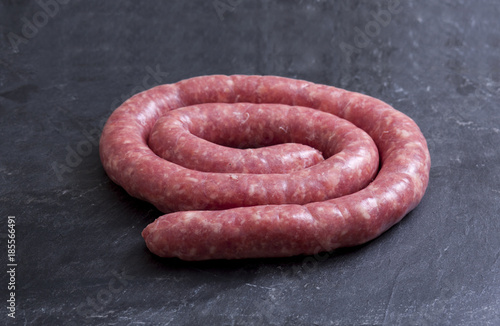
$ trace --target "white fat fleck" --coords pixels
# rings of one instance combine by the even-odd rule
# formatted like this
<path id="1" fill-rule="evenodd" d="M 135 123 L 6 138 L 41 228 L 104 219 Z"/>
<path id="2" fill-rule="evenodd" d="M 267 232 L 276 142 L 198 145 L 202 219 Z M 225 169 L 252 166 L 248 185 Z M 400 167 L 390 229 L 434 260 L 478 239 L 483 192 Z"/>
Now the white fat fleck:
<path id="1" fill-rule="evenodd" d="M 238 176 L 235 174 L 229 174 L 229 178 L 234 180 L 238 180 Z"/>
<path id="2" fill-rule="evenodd" d="M 246 123 L 250 116 L 250 115 L 247 111 L 245 114 L 245 118 L 244 119 L 241 123 Z"/>
<path id="3" fill-rule="evenodd" d="M 344 116 L 350 116 L 351 111 L 352 107 L 352 106 L 349 102 L 344 109 Z"/>
<path id="4" fill-rule="evenodd" d="M 314 220 L 313 216 L 309 213 L 305 212 L 301 212 L 297 214 L 292 215 L 295 220 L 299 220 L 314 221 Z"/>
<path id="5" fill-rule="evenodd" d="M 197 217 L 197 213 L 194 211 L 190 212 L 185 212 L 184 215 L 184 220 L 187 221 L 191 220 L 192 219 Z"/>
<path id="6" fill-rule="evenodd" d="M 140 114 L 139 115 L 138 113 L 137 118 L 140 124 L 144 126 L 145 124 L 146 126 L 146 120 L 147 120 L 145 115 L 142 113 Z"/>
<path id="7" fill-rule="evenodd" d="M 309 153 L 310 152 L 301 151 L 299 152 L 299 156 L 301 159 L 305 159 L 308 158 L 310 156 Z"/>
<path id="8" fill-rule="evenodd" d="M 249 188 L 249 195 L 252 196 L 254 195 L 257 190 L 258 186 L 258 184 L 251 184 Z"/>
<path id="9" fill-rule="evenodd" d="M 366 219 L 370 219 L 371 217 L 369 211 L 377 206 L 377 200 L 373 198 L 368 198 L 364 200 L 358 205 L 358 208 L 362 216 Z"/>
<path id="10" fill-rule="evenodd" d="M 402 137 L 403 138 L 407 138 L 411 136 L 412 134 L 412 133 L 404 129 L 402 129 L 397 131 L 398 136 Z"/>
<path id="11" fill-rule="evenodd" d="M 352 169 L 350 170 L 355 170 L 363 166 L 365 161 L 364 157 L 362 155 L 358 155 L 349 160 L 348 161 L 347 168 Z"/>
<path id="12" fill-rule="evenodd" d="M 202 227 L 204 229 L 208 229 L 215 233 L 219 233 L 220 232 L 222 228 L 222 224 L 220 223 L 210 222 L 200 218 L 198 221 Z"/>
<path id="13" fill-rule="evenodd" d="M 405 148 L 421 148 L 421 144 L 418 142 L 409 142 L 404 145 Z"/>
<path id="14" fill-rule="evenodd" d="M 194 178 L 190 177 L 186 177 L 186 180 L 196 183 L 199 182 L 199 179 Z"/>
<path id="15" fill-rule="evenodd" d="M 398 198 L 398 194 L 396 191 L 388 190 L 388 191 L 384 193 L 384 199 L 389 202 L 393 202 L 395 205 L 399 204 L 398 202 L 399 196 Z"/>
<path id="16" fill-rule="evenodd" d="M 294 158 L 291 153 L 284 153 L 280 158 L 281 162 L 293 162 Z M 302 155 L 306 155 L 301 152 L 301 153 L 298 154 Z"/>
<path id="17" fill-rule="evenodd" d="M 362 209 L 361 208 L 361 213 L 364 218 L 366 219 L 370 219 L 371 216 L 370 215 L 366 210 Z"/>
<path id="18" fill-rule="evenodd" d="M 192 120 L 191 119 L 188 115 L 182 115 L 178 118 L 178 122 L 179 121 L 181 126 L 183 125 L 187 125 L 191 124 Z"/>
<path id="19" fill-rule="evenodd" d="M 212 228 L 215 233 L 220 233 L 220 232 L 222 228 L 222 224 L 221 223 L 217 223 L 212 225 L 213 226 Z"/>
<path id="20" fill-rule="evenodd" d="M 297 188 L 293 194 L 293 198 L 303 198 L 303 189 L 299 187 L 297 187 Z"/>
<path id="21" fill-rule="evenodd" d="M 261 215 L 257 213 L 255 214 L 253 214 L 253 219 L 256 220 L 260 220 L 261 219 Z"/>

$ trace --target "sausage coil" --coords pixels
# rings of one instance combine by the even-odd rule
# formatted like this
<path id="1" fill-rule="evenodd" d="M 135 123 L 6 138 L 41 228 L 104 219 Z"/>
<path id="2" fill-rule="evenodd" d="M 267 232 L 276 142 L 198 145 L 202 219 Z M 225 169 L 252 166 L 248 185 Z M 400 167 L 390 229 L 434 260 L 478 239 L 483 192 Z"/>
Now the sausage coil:
<path id="1" fill-rule="evenodd" d="M 428 183 L 430 166 L 430 157 L 425 138 L 413 120 L 380 100 L 361 94 L 305 81 L 272 76 L 214 75 L 191 78 L 172 84 L 158 86 L 133 96 L 114 111 L 104 127 L 100 141 L 101 161 L 109 177 L 132 196 L 148 201 L 165 213 L 145 228 L 142 234 L 150 251 L 161 257 L 176 257 L 186 260 L 231 259 L 262 257 L 280 257 L 316 253 L 364 243 L 375 238 L 399 221 L 421 201 Z"/>

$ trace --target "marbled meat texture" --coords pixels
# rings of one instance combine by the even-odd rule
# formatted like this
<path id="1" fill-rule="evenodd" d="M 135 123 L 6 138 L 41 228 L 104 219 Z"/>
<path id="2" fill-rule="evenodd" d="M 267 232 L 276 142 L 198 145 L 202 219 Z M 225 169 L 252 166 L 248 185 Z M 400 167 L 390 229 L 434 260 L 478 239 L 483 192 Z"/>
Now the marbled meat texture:
<path id="1" fill-rule="evenodd" d="M 339 247 L 358 245 L 375 238 L 400 220 L 421 201 L 428 183 L 430 164 L 430 156 L 424 136 L 413 120 L 382 101 L 357 93 L 304 81 L 272 76 L 215 75 L 192 78 L 173 84 L 159 86 L 134 96 L 121 105 L 108 119 L 100 139 L 100 156 L 108 176 L 133 196 L 149 201 L 166 214 L 147 226 L 142 233 L 149 250 L 162 257 L 178 257 L 185 260 L 229 259 L 260 257 L 280 257 L 329 251 Z M 179 144 L 171 153 L 162 143 L 169 132 L 164 120 L 181 122 L 177 127 Z M 240 159 L 224 161 L 234 150 L 248 158 L 253 166 L 237 166 Z M 219 158 L 211 163 L 204 145 L 216 154 L 222 151 L 220 145 L 232 146 Z M 292 153 L 290 161 L 276 160 L 275 153 Z M 235 148 L 268 145 L 255 152 Z M 193 155 L 200 163 L 187 162 L 185 154 Z M 236 166 L 235 171 L 227 167 L 227 162 Z M 283 144 L 287 142 L 298 142 L 303 145 Z M 215 166 L 216 171 L 208 169 L 206 165 Z M 173 163 L 159 156 L 170 157 Z M 259 127 L 263 133 L 257 138 Z M 214 123 L 199 121 L 205 119 Z"/>

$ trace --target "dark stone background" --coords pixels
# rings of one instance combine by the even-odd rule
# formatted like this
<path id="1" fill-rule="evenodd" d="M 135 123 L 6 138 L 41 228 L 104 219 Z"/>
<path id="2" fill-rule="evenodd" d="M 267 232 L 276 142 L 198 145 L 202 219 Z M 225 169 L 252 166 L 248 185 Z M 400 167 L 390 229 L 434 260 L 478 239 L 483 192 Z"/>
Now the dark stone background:
<path id="1" fill-rule="evenodd" d="M 7 325 L 500 325 L 500 113 L 500 4 L 495 0 L 469 1 L 238 1 L 117 1 L 61 0 L 25 1 L 1 0 L 0 7 L 0 249 L 2 268 L 7 268 L 7 216 L 16 216 L 16 319 L 7 318 L 7 273 L 0 278 L 2 318 Z M 432 156 L 431 182 L 421 204 L 396 226 L 369 244 L 316 257 L 187 263 L 174 259 L 158 259 L 148 252 L 139 232 L 161 213 L 148 204 L 132 198 L 108 179 L 100 163 L 96 142 L 103 122 L 124 99 L 146 88 L 199 75 L 236 74 L 278 75 L 341 87 L 380 98 L 413 118 L 426 136 Z"/>

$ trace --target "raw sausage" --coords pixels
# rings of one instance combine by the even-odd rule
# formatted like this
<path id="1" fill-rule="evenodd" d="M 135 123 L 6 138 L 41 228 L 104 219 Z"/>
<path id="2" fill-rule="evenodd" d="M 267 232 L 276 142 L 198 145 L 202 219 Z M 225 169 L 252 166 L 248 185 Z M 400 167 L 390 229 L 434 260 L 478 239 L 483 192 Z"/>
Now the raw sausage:
<path id="1" fill-rule="evenodd" d="M 159 86 L 134 96 L 117 109 L 108 119 L 100 141 L 100 153 L 103 166 L 111 179 L 123 187 L 133 196 L 150 201 L 162 211 L 184 210 L 161 216 L 142 232 L 149 250 L 160 256 L 193 260 L 288 256 L 302 254 L 310 254 L 363 243 L 376 237 L 396 223 L 419 203 L 427 187 L 430 165 L 430 158 L 425 139 L 413 120 L 381 101 L 367 96 L 309 82 L 271 76 L 217 76 L 191 78 L 174 84 Z M 378 148 L 381 166 L 374 180 L 361 190 L 355 190 L 349 182 L 341 182 L 339 174 L 316 175 L 316 180 L 286 178 L 290 183 L 287 187 L 273 178 L 279 174 L 262 175 L 214 173 L 195 171 L 161 159 L 148 146 L 149 136 L 157 120 L 172 110 L 192 105 L 208 103 L 233 103 L 237 102 L 277 104 L 313 108 L 349 121 L 369 134 Z M 337 185 L 340 193 L 351 193 L 336 198 L 328 192 L 331 185 Z M 293 173 L 306 177 L 313 176 L 310 172 L 322 163 Z M 361 174 L 365 177 L 370 174 L 370 168 L 360 167 Z M 374 158 L 363 149 L 361 157 L 368 156 L 370 162 Z M 340 168 L 350 169 L 348 164 L 336 164 Z M 358 180 L 348 176 L 349 181 Z"/>
<path id="2" fill-rule="evenodd" d="M 303 107 L 274 104 L 228 103 L 213 103 L 192 106 L 170 111 L 156 122 L 149 139 L 149 147 L 160 157 L 189 169 L 208 172 L 249 173 L 277 173 L 281 174 L 299 171 L 323 161 L 322 153 L 328 160 L 305 171 L 285 176 L 248 176 L 250 182 L 265 179 L 267 184 L 277 182 L 285 185 L 291 182 L 305 184 L 326 173 L 341 175 L 358 190 L 367 184 L 375 174 L 378 166 L 378 152 L 372 139 L 364 132 L 345 120 L 323 112 Z M 336 197 L 345 193 L 335 193 L 336 185 L 328 182 L 324 197 Z M 261 146 L 267 147 L 240 150 L 226 146 L 256 147 Z M 213 178 L 217 176 L 204 174 L 203 178 Z M 363 174 L 363 167 L 370 170 Z M 291 199 L 276 204 L 290 202 Z M 215 179 L 208 182 L 219 182 Z M 247 183 L 240 179 L 239 183 Z"/>
<path id="3" fill-rule="evenodd" d="M 288 106 L 272 104 L 258 105 L 247 103 L 228 104 L 224 103 L 211 103 L 192 106 L 170 111 L 156 122 L 149 139 L 149 145 L 156 154 L 166 160 L 190 169 L 208 172 L 231 173 L 287 173 L 300 170 L 319 163 L 324 160 L 321 152 L 314 148 L 306 145 L 302 145 L 298 139 L 291 139 L 296 133 L 290 126 L 295 116 L 302 115 L 299 119 L 308 119 L 307 114 L 315 114 L 314 110 L 296 107 L 293 111 Z M 331 116 L 323 113 L 327 118 Z M 291 110 L 293 115 L 289 114 Z"/>
<path id="4" fill-rule="evenodd" d="M 145 228 L 143 236 L 149 249 L 159 256 L 194 260 L 289 256 L 327 251 L 340 247 L 358 245 L 376 237 L 400 220 L 421 201 L 427 186 L 430 166 L 430 157 L 425 139 L 413 120 L 383 102 L 365 95 L 304 81 L 272 76 L 226 76 L 217 75 L 192 78 L 173 84 L 159 86 L 134 96 L 119 107 L 108 119 L 100 139 L 100 156 L 108 176 L 133 196 L 149 201 L 163 212 L 174 212 L 162 216 Z M 194 170 L 196 164 L 189 168 L 160 158 L 148 145 L 155 142 L 152 131 L 166 129 L 157 125 L 170 111 L 190 106 L 201 107 L 208 103 L 218 103 L 212 113 L 225 111 L 229 103 L 260 109 L 271 103 L 266 112 L 282 110 L 314 112 L 307 118 L 291 119 L 294 138 L 304 130 L 301 143 L 321 151 L 326 159 L 298 169 L 294 167 L 289 171 L 267 174 L 240 171 L 227 173 Z M 332 128 L 337 122 L 321 129 L 321 121 L 327 121 L 326 116 L 351 124 L 363 130 L 369 137 L 359 132 L 339 133 L 345 127 Z M 295 141 L 291 138 L 279 139 L 284 133 L 275 132 L 271 142 L 261 141 L 256 146 Z M 216 142 L 224 141 L 217 132 L 209 132 L 210 136 L 199 134 Z M 335 141 L 329 143 L 324 132 L 333 132 Z M 296 154 L 309 149 L 295 148 Z M 156 152 L 166 152 L 159 145 Z M 254 121 L 267 121 L 262 116 Z M 272 126 L 285 128 L 277 122 Z M 229 135 L 238 136 L 233 130 Z"/>

